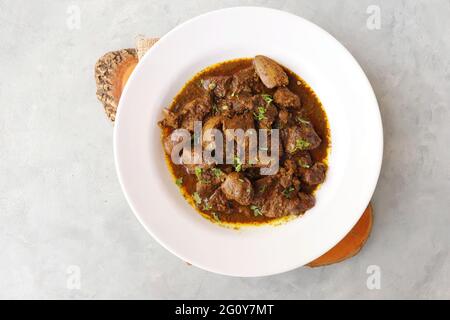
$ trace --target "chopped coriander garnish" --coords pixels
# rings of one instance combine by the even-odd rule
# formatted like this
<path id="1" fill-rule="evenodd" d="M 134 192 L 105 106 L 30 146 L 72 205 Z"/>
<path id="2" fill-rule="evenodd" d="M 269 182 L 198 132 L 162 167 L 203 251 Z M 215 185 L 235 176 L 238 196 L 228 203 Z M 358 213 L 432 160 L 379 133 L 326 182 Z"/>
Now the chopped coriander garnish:
<path id="1" fill-rule="evenodd" d="M 301 139 L 297 139 L 295 142 L 295 150 L 304 150 L 311 146 L 311 143 L 305 140 Z"/>
<path id="2" fill-rule="evenodd" d="M 289 187 L 283 190 L 282 194 L 283 192 L 283 194 L 286 198 L 290 198 L 291 197 L 291 193 L 296 189 L 292 186 Z"/>
<path id="3" fill-rule="evenodd" d="M 204 204 L 203 209 L 207 211 L 211 209 L 212 209 L 212 205 L 206 200 L 204 200 Z"/>
<path id="4" fill-rule="evenodd" d="M 198 180 L 201 180 L 202 178 L 202 168 L 200 167 L 195 167 L 194 172 L 195 170 L 195 174 Z"/>
<path id="5" fill-rule="evenodd" d="M 234 167 L 236 172 L 240 172 L 242 169 L 242 163 L 239 157 L 235 156 L 237 157 L 234 157 Z"/>
<path id="6" fill-rule="evenodd" d="M 219 221 L 220 221 L 219 215 L 215 212 L 212 212 L 211 215 L 213 216 L 214 220 Z"/>
<path id="7" fill-rule="evenodd" d="M 194 192 L 193 194 L 193 198 L 196 204 L 199 205 L 202 203 L 202 200 L 198 193 L 199 192 Z"/>
<path id="8" fill-rule="evenodd" d="M 266 185 L 263 185 L 258 189 L 259 193 L 264 193 L 266 191 L 267 187 Z"/>
<path id="9" fill-rule="evenodd" d="M 272 96 L 268 94 L 262 94 L 262 98 L 264 99 L 267 104 L 270 104 L 273 100 Z"/>
<path id="10" fill-rule="evenodd" d="M 257 110 L 258 110 L 257 114 L 256 112 L 253 112 L 255 119 L 259 121 L 263 120 L 267 117 L 265 116 L 266 110 L 266 108 L 262 107 L 258 107 Z"/>
<path id="11" fill-rule="evenodd" d="M 304 124 L 308 124 L 310 122 L 306 120 L 305 120 L 298 116 L 296 118 L 297 121 Z"/>
<path id="12" fill-rule="evenodd" d="M 213 168 L 211 169 L 213 173 L 217 178 L 223 175 L 223 171 L 221 169 L 217 168 Z"/>
<path id="13" fill-rule="evenodd" d="M 210 184 L 211 182 L 211 181 L 204 179 L 203 179 L 202 175 L 203 173 L 203 169 L 200 167 L 195 167 L 194 172 L 199 182 L 207 184 Z"/>
<path id="14" fill-rule="evenodd" d="M 299 159 L 298 162 L 299 166 L 303 168 L 310 168 L 310 165 L 304 162 L 303 159 Z"/>
<path id="15" fill-rule="evenodd" d="M 180 187 L 183 183 L 183 177 L 179 177 L 181 178 L 176 179 L 175 184 L 176 182 L 176 185 Z"/>
<path id="16" fill-rule="evenodd" d="M 262 214 L 261 210 L 258 206 L 254 205 L 251 205 L 250 208 L 253 212 L 255 217 L 256 216 L 262 216 Z"/>
<path id="17" fill-rule="evenodd" d="M 259 192 L 261 193 L 264 193 L 267 187 L 267 185 L 263 185 L 259 188 Z"/>

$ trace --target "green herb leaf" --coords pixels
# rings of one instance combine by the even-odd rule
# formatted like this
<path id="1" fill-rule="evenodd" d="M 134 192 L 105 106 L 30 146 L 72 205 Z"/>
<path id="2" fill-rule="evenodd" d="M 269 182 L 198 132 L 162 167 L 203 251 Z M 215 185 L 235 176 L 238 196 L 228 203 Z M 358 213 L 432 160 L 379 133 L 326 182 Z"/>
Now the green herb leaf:
<path id="1" fill-rule="evenodd" d="M 197 192 L 194 192 L 193 194 L 193 198 L 196 204 L 200 205 L 202 203 L 202 199 L 201 198 Z"/>
<path id="2" fill-rule="evenodd" d="M 297 139 L 296 141 L 295 150 L 304 150 L 311 146 L 311 143 L 305 140 L 301 139 Z"/>
<path id="3" fill-rule="evenodd" d="M 208 84 L 208 88 L 211 90 L 214 90 L 216 87 L 216 83 L 212 82 Z"/>
<path id="4" fill-rule="evenodd" d="M 206 211 L 210 210 L 212 209 L 212 205 L 208 202 L 209 201 L 205 199 L 204 202 L 203 210 L 204 209 Z"/>
<path id="5" fill-rule="evenodd" d="M 215 177 L 219 178 L 220 177 L 224 174 L 222 170 L 218 168 L 213 168 L 211 169 L 213 173 L 215 176 Z"/>
<path id="6" fill-rule="evenodd" d="M 179 177 L 181 178 L 176 179 L 175 184 L 176 182 L 176 185 L 180 187 L 183 183 L 183 177 Z"/>
<path id="7" fill-rule="evenodd" d="M 264 193 L 267 187 L 267 185 L 262 185 L 259 189 L 259 193 Z"/>
<path id="8" fill-rule="evenodd" d="M 256 216 L 262 216 L 262 214 L 261 210 L 258 206 L 254 205 L 251 205 L 250 208 L 253 212 L 255 217 Z"/>
<path id="9" fill-rule="evenodd" d="M 258 112 L 256 113 L 257 112 L 253 112 L 255 119 L 259 121 L 264 120 L 266 118 L 265 114 L 267 109 L 263 107 L 259 107 L 257 108 Z"/>
<path id="10" fill-rule="evenodd" d="M 270 104 L 273 100 L 272 96 L 268 94 L 262 94 L 262 98 L 266 101 L 267 104 Z"/>
<path id="11" fill-rule="evenodd" d="M 212 212 L 211 215 L 213 216 L 214 220 L 219 221 L 220 221 L 220 217 L 219 216 L 216 212 Z"/>
<path id="12" fill-rule="evenodd" d="M 240 172 L 242 169 L 242 163 L 239 157 L 237 156 L 235 157 L 234 158 L 234 167 L 236 172 Z"/>
<path id="13" fill-rule="evenodd" d="M 202 168 L 200 167 L 195 167 L 194 172 L 195 170 L 195 174 L 198 180 L 200 181 L 202 178 Z"/>
<path id="14" fill-rule="evenodd" d="M 296 120 L 300 123 L 306 124 L 311 123 L 307 120 L 305 120 L 298 116 L 297 115 Z"/>
<path id="15" fill-rule="evenodd" d="M 292 186 L 289 187 L 283 190 L 282 194 L 283 192 L 283 194 L 286 198 L 290 198 L 291 197 L 291 193 L 296 189 Z"/>
<path id="16" fill-rule="evenodd" d="M 303 159 L 299 159 L 298 162 L 299 166 L 303 168 L 310 168 L 310 165 L 304 162 Z"/>

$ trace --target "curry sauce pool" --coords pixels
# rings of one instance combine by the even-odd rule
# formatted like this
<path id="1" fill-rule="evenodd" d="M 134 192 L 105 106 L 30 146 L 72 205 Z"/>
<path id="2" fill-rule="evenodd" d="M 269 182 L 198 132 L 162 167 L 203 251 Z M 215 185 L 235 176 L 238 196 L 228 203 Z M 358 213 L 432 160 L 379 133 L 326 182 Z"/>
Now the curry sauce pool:
<path id="1" fill-rule="evenodd" d="M 186 200 L 205 217 L 213 221 L 233 227 L 266 223 L 276 224 L 300 215 L 315 205 L 314 192 L 326 177 L 328 152 L 331 144 L 327 116 L 317 96 L 304 80 L 290 70 L 263 56 L 252 58 L 244 58 L 222 62 L 204 69 L 187 82 L 166 110 L 164 119 L 160 122 L 162 142 L 166 153 L 166 161 L 169 169 Z M 171 140 L 171 133 L 176 129 L 185 129 L 192 133 L 194 121 L 203 121 L 204 128 L 210 126 L 224 132 L 228 129 L 279 129 L 281 146 L 279 160 L 280 167 L 277 174 L 267 176 L 261 175 L 260 170 L 265 164 L 261 162 L 224 164 L 206 163 L 196 164 L 174 164 L 170 156 L 176 141 Z"/>

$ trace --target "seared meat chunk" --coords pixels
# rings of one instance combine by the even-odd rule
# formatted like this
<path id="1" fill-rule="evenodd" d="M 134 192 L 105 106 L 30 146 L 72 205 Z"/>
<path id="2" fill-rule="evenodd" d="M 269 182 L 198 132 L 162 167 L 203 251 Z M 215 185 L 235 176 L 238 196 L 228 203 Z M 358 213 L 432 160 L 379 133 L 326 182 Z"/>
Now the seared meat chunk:
<path id="1" fill-rule="evenodd" d="M 254 67 L 249 67 L 236 72 L 233 76 L 231 87 L 231 95 L 236 96 L 234 95 L 239 95 L 242 93 L 260 93 L 264 87 L 261 81 L 256 72 Z"/>
<path id="2" fill-rule="evenodd" d="M 254 59 L 254 64 L 256 72 L 265 86 L 268 88 L 273 88 L 279 86 L 286 86 L 289 82 L 288 77 L 283 68 L 279 65 L 273 60 L 265 56 L 257 55 Z"/>
<path id="3" fill-rule="evenodd" d="M 214 193 L 209 197 L 208 202 L 211 207 L 211 211 L 224 212 L 228 212 L 230 208 L 230 206 L 226 197 L 221 188 L 219 188 L 214 191 Z"/>
<path id="4" fill-rule="evenodd" d="M 310 185 L 316 185 L 321 183 L 325 180 L 325 176 L 327 168 L 325 164 L 318 162 L 311 167 L 303 171 L 302 180 L 306 183 Z"/>
<path id="5" fill-rule="evenodd" d="M 260 130 L 261 129 L 271 129 L 273 123 L 277 116 L 278 112 L 276 107 L 271 104 L 266 107 L 265 108 L 262 119 L 258 122 Z M 260 109 L 257 110 L 261 111 Z"/>
<path id="6" fill-rule="evenodd" d="M 204 170 L 200 167 L 196 170 L 194 169 L 197 177 L 196 190 L 199 195 L 203 198 L 208 197 L 217 189 L 226 178 L 226 174 L 218 168 L 212 168 Z"/>
<path id="7" fill-rule="evenodd" d="M 168 127 L 176 129 L 179 128 L 183 128 L 188 130 L 192 132 L 194 131 L 194 121 L 202 121 L 205 116 L 211 111 L 212 102 L 209 96 L 204 96 L 202 97 L 196 98 L 182 106 L 176 112 L 166 109 L 163 110 L 164 116 L 163 120 L 158 123 L 162 127 Z"/>
<path id="8" fill-rule="evenodd" d="M 223 183 L 222 182 L 221 188 L 225 195 L 227 199 L 235 201 L 242 205 L 249 205 L 251 201 L 253 194 L 253 188 L 250 181 L 245 176 L 237 172 L 233 172 L 228 175 Z"/>
<path id="9" fill-rule="evenodd" d="M 279 121 L 282 127 L 283 127 L 288 124 L 290 114 L 289 113 L 287 110 L 282 109 L 279 111 L 278 118 L 279 116 Z"/>
<path id="10" fill-rule="evenodd" d="M 297 95 L 293 93 L 287 88 L 283 87 L 284 88 L 278 88 L 273 97 L 275 102 L 278 106 L 285 107 L 292 107 L 296 108 L 300 107 L 301 103 L 300 99 Z"/>
<path id="11" fill-rule="evenodd" d="M 160 121 L 159 124 L 162 127 L 168 127 L 176 129 L 179 125 L 179 118 L 177 114 L 168 109 L 164 108 L 163 111 L 164 116 L 163 120 Z"/>
<path id="12" fill-rule="evenodd" d="M 210 183 L 209 181 L 205 180 L 198 180 L 196 184 L 196 191 L 199 195 L 199 196 L 203 198 L 208 196 L 210 195 L 216 190 L 217 186 Z"/>
<path id="13" fill-rule="evenodd" d="M 301 176 L 302 176 L 305 171 L 306 170 L 312 166 L 312 160 L 310 155 L 308 151 L 299 151 L 292 155 L 290 155 L 292 160 L 296 163 L 297 167 L 297 171 L 296 173 Z"/>
<path id="14" fill-rule="evenodd" d="M 321 138 L 317 134 L 314 129 L 311 123 L 307 122 L 303 122 L 298 125 L 290 127 L 283 129 L 282 133 L 285 150 L 289 153 L 295 153 L 296 151 L 311 150 L 317 148 L 321 142 Z"/>
<path id="15" fill-rule="evenodd" d="M 251 113 L 248 112 L 243 114 L 233 116 L 232 118 L 226 118 L 224 119 L 223 128 L 224 131 L 234 129 L 232 130 L 241 129 L 245 131 L 247 131 L 246 130 L 255 128 L 254 121 L 253 117 Z"/>
<path id="16" fill-rule="evenodd" d="M 272 218 L 276 218 L 281 217 L 292 214 L 297 215 L 301 213 L 297 208 L 299 202 L 297 198 L 289 199 L 285 197 L 281 194 L 276 192 L 272 192 L 269 200 L 265 201 L 261 209 L 262 214 L 267 217 Z"/>
<path id="17" fill-rule="evenodd" d="M 277 116 L 278 112 L 277 108 L 270 102 L 269 102 L 263 97 L 266 96 L 266 97 L 269 95 L 255 95 L 253 99 L 254 108 L 253 109 L 254 118 L 258 121 L 259 128 L 264 129 L 271 129 L 273 123 Z"/>
<path id="18" fill-rule="evenodd" d="M 283 188 L 280 184 L 278 184 L 268 190 L 264 198 L 259 198 L 262 203 L 260 206 L 262 214 L 267 217 L 273 218 L 280 217 L 288 215 L 298 215 L 304 212 L 304 208 L 305 206 L 295 190 L 285 192 L 290 189 Z"/>
<path id="19" fill-rule="evenodd" d="M 192 132 L 194 131 L 194 121 L 202 121 L 205 116 L 211 111 L 211 100 L 209 96 L 205 96 L 203 97 L 197 98 L 193 100 L 182 106 L 181 110 L 179 112 L 182 118 L 181 124 L 181 128 L 187 129 Z"/>
<path id="20" fill-rule="evenodd" d="M 259 179 L 254 182 L 255 194 L 255 196 L 259 198 L 260 197 L 264 196 L 271 188 L 271 187 L 276 180 L 275 176 L 266 176 L 264 177 Z"/>
<path id="21" fill-rule="evenodd" d="M 232 77 L 230 76 L 215 76 L 213 77 L 209 77 L 205 79 L 201 82 L 204 89 L 213 92 L 216 97 L 223 98 L 226 96 L 230 89 L 231 85 Z"/>
<path id="22" fill-rule="evenodd" d="M 284 188 L 288 188 L 295 185 L 295 186 L 299 186 L 299 182 L 295 175 L 296 167 L 296 165 L 294 161 L 290 159 L 286 159 L 284 163 L 282 168 L 279 169 L 279 178 L 280 176 L 279 182 Z"/>
<path id="23" fill-rule="evenodd" d="M 275 218 L 293 214 L 294 215 L 298 215 L 304 212 L 306 205 L 303 203 L 306 201 L 301 199 L 302 193 L 298 193 L 299 185 L 298 178 L 293 177 L 293 180 L 285 186 L 282 185 L 283 174 L 280 174 L 276 176 L 268 176 L 255 181 L 255 196 L 252 202 L 255 207 L 265 216 L 271 218 Z"/>
<path id="24" fill-rule="evenodd" d="M 241 113 L 247 111 L 251 111 L 253 108 L 253 96 L 247 93 L 241 93 L 243 94 L 236 95 L 232 97 L 231 97 L 227 100 L 228 104 L 232 106 L 232 110 L 237 113 Z"/>
<path id="25" fill-rule="evenodd" d="M 315 198 L 312 194 L 302 193 L 304 192 L 299 192 L 298 195 L 299 202 L 297 207 L 300 212 L 303 213 L 308 210 L 315 206 Z"/>

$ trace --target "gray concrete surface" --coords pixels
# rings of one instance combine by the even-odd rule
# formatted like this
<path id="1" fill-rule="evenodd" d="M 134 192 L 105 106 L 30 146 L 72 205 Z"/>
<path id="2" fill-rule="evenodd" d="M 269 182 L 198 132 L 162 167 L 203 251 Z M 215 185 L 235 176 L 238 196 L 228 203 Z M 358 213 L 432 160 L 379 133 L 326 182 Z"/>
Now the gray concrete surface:
<path id="1" fill-rule="evenodd" d="M 446 0 L 426 1 L 358 1 L 210 1 L 113 1 L 51 0 L 33 1 L 1 0 L 0 5 L 0 298 L 150 298 L 254 298 L 277 299 L 324 298 L 450 298 L 450 199 L 449 101 L 450 95 L 450 2 Z M 93 66 L 97 58 L 106 51 L 132 46 L 137 33 L 160 36 L 187 19 L 210 10 L 238 5 L 254 5 L 278 8 L 303 16 L 329 31 L 351 51 L 365 70 L 378 97 L 384 123 L 385 151 L 381 177 L 373 199 L 376 215 L 372 236 L 359 256 L 339 264 L 317 269 L 302 268 L 283 274 L 265 278 L 245 279 L 215 275 L 187 265 L 166 251 L 149 236 L 134 217 L 123 196 L 115 173 L 112 150 L 112 128 L 95 97 Z M 376 4 L 381 10 L 381 28 L 373 30 L 367 27 L 367 7 Z M 73 13 L 80 9 L 80 29 L 74 28 Z"/>

